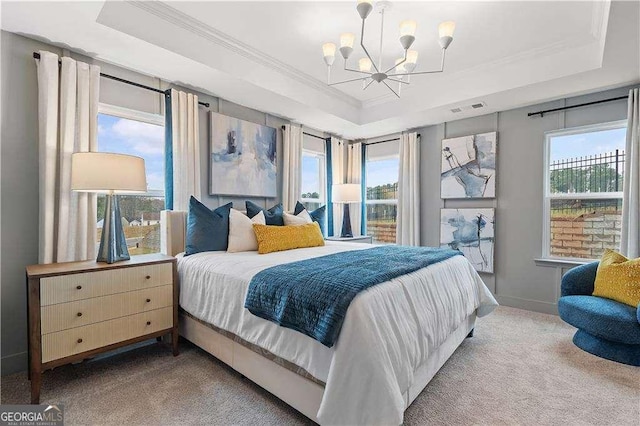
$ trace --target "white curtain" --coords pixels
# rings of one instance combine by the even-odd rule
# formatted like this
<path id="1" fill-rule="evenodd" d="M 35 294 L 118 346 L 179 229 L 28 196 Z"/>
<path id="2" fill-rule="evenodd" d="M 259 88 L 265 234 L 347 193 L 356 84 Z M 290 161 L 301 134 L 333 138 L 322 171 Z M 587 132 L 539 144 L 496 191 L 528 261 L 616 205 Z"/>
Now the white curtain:
<path id="1" fill-rule="evenodd" d="M 345 144 L 343 140 L 332 136 L 331 139 L 331 164 L 332 180 L 331 184 L 340 184 L 345 183 Z M 343 204 L 333 204 L 333 236 L 339 236 L 341 232 L 343 213 Z"/>
<path id="2" fill-rule="evenodd" d="M 201 200 L 199 123 L 198 112 L 198 97 L 192 94 L 171 89 L 172 138 L 173 166 L 173 210 L 188 211 L 190 195 Z"/>
<path id="3" fill-rule="evenodd" d="M 40 59 L 36 60 L 38 81 L 39 159 L 39 263 L 48 263 L 90 259 L 96 256 L 97 218 L 96 194 L 71 192 L 71 153 L 97 150 L 99 83 L 100 68 L 65 57 L 61 58 L 61 65 L 57 54 L 40 50 Z"/>
<path id="4" fill-rule="evenodd" d="M 349 144 L 348 152 L 347 183 L 353 183 L 360 184 L 362 181 L 362 145 L 359 141 L 358 143 Z M 361 236 L 362 212 L 362 207 L 361 203 L 350 203 L 349 205 L 352 229 L 353 236 Z"/>
<path id="5" fill-rule="evenodd" d="M 301 195 L 301 173 L 302 153 L 303 133 L 302 126 L 288 124 L 284 126 L 283 135 L 283 154 L 282 177 L 282 200 L 285 211 L 290 212 L 294 211 L 296 203 Z"/>
<path id="6" fill-rule="evenodd" d="M 420 148 L 416 132 L 412 133 L 402 133 L 400 138 L 399 157 L 398 204 L 397 209 L 397 231 L 396 241 L 398 245 L 420 246 Z"/>
<path id="7" fill-rule="evenodd" d="M 623 210 L 622 219 L 621 252 L 631 258 L 635 258 L 640 257 L 640 89 L 630 89 L 628 101 L 628 119 L 626 139 L 625 160 L 625 172 L 623 192 Z"/>

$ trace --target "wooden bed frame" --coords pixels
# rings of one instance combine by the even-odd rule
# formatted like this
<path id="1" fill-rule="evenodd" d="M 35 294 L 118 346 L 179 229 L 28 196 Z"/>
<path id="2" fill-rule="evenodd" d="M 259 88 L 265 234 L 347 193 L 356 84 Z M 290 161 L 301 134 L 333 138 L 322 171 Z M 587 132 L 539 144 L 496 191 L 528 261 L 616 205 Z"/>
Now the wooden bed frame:
<path id="1" fill-rule="evenodd" d="M 284 367 L 207 326 L 185 314 L 181 314 L 179 320 L 179 334 L 201 348 L 314 421 L 318 422 L 317 415 L 325 388 L 316 382 L 308 379 Z M 474 312 L 451 334 L 439 348 L 430 355 L 426 362 L 414 372 L 414 383 L 404 391 L 405 409 L 410 405 L 468 335 L 471 335 L 475 324 L 476 316 Z M 186 212 L 174 211 L 161 211 L 161 249 L 163 253 L 173 256 L 184 251 L 185 244 Z"/>

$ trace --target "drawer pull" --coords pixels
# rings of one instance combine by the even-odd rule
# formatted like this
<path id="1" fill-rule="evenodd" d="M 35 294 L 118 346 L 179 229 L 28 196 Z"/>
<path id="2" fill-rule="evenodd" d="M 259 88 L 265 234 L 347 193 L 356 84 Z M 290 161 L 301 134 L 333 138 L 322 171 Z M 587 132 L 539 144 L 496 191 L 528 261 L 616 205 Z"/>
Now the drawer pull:
<path id="1" fill-rule="evenodd" d="M 151 321 L 147 321 L 146 323 L 147 325 L 151 325 Z"/>
<path id="2" fill-rule="evenodd" d="M 79 317 L 81 317 L 83 314 L 80 312 L 78 312 L 77 315 Z"/>
<path id="3" fill-rule="evenodd" d="M 82 337 L 81 339 L 80 337 L 77 341 L 78 344 L 82 343 L 83 341 Z"/>
<path id="4" fill-rule="evenodd" d="M 151 300 L 152 299 L 148 298 L 146 300 L 147 303 L 151 302 Z"/>
<path id="5" fill-rule="evenodd" d="M 152 276 L 148 275 L 145 277 L 147 280 L 151 279 L 151 277 Z"/>
<path id="6" fill-rule="evenodd" d="M 81 290 L 82 288 L 81 284 L 80 286 L 79 284 L 76 288 L 77 290 Z"/>

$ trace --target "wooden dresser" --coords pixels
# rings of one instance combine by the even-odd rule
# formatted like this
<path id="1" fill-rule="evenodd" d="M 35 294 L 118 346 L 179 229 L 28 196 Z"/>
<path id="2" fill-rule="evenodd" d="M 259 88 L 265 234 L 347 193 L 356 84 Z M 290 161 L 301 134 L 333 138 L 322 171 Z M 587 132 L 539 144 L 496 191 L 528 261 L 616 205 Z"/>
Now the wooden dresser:
<path id="1" fill-rule="evenodd" d="M 26 270 L 28 299 L 29 378 L 31 382 L 31 403 L 39 403 L 42 371 L 81 360 L 100 353 L 145 340 L 171 333 L 173 354 L 178 355 L 178 302 L 177 267 L 176 258 L 159 254 L 135 256 L 130 260 L 110 264 L 87 261 L 28 266 Z"/>

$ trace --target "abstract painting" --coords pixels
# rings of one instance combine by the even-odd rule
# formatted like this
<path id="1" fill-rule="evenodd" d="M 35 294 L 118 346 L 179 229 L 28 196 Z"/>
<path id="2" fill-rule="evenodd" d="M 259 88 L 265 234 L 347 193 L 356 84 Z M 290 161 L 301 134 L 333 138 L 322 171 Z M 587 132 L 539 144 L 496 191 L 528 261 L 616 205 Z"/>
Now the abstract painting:
<path id="1" fill-rule="evenodd" d="M 210 194 L 242 196 L 269 197 L 277 197 L 276 164 L 276 129 L 211 112 L 211 138 L 210 142 L 211 168 Z"/>
<path id="2" fill-rule="evenodd" d="M 479 272 L 493 273 L 494 268 L 495 214 L 495 208 L 462 208 L 460 209 L 441 209 L 440 246 L 460 250 Z"/>
<path id="3" fill-rule="evenodd" d="M 460 198 L 495 198 L 496 147 L 497 136 L 495 132 L 474 135 L 442 140 L 441 193 L 441 198 L 445 199 Z"/>

